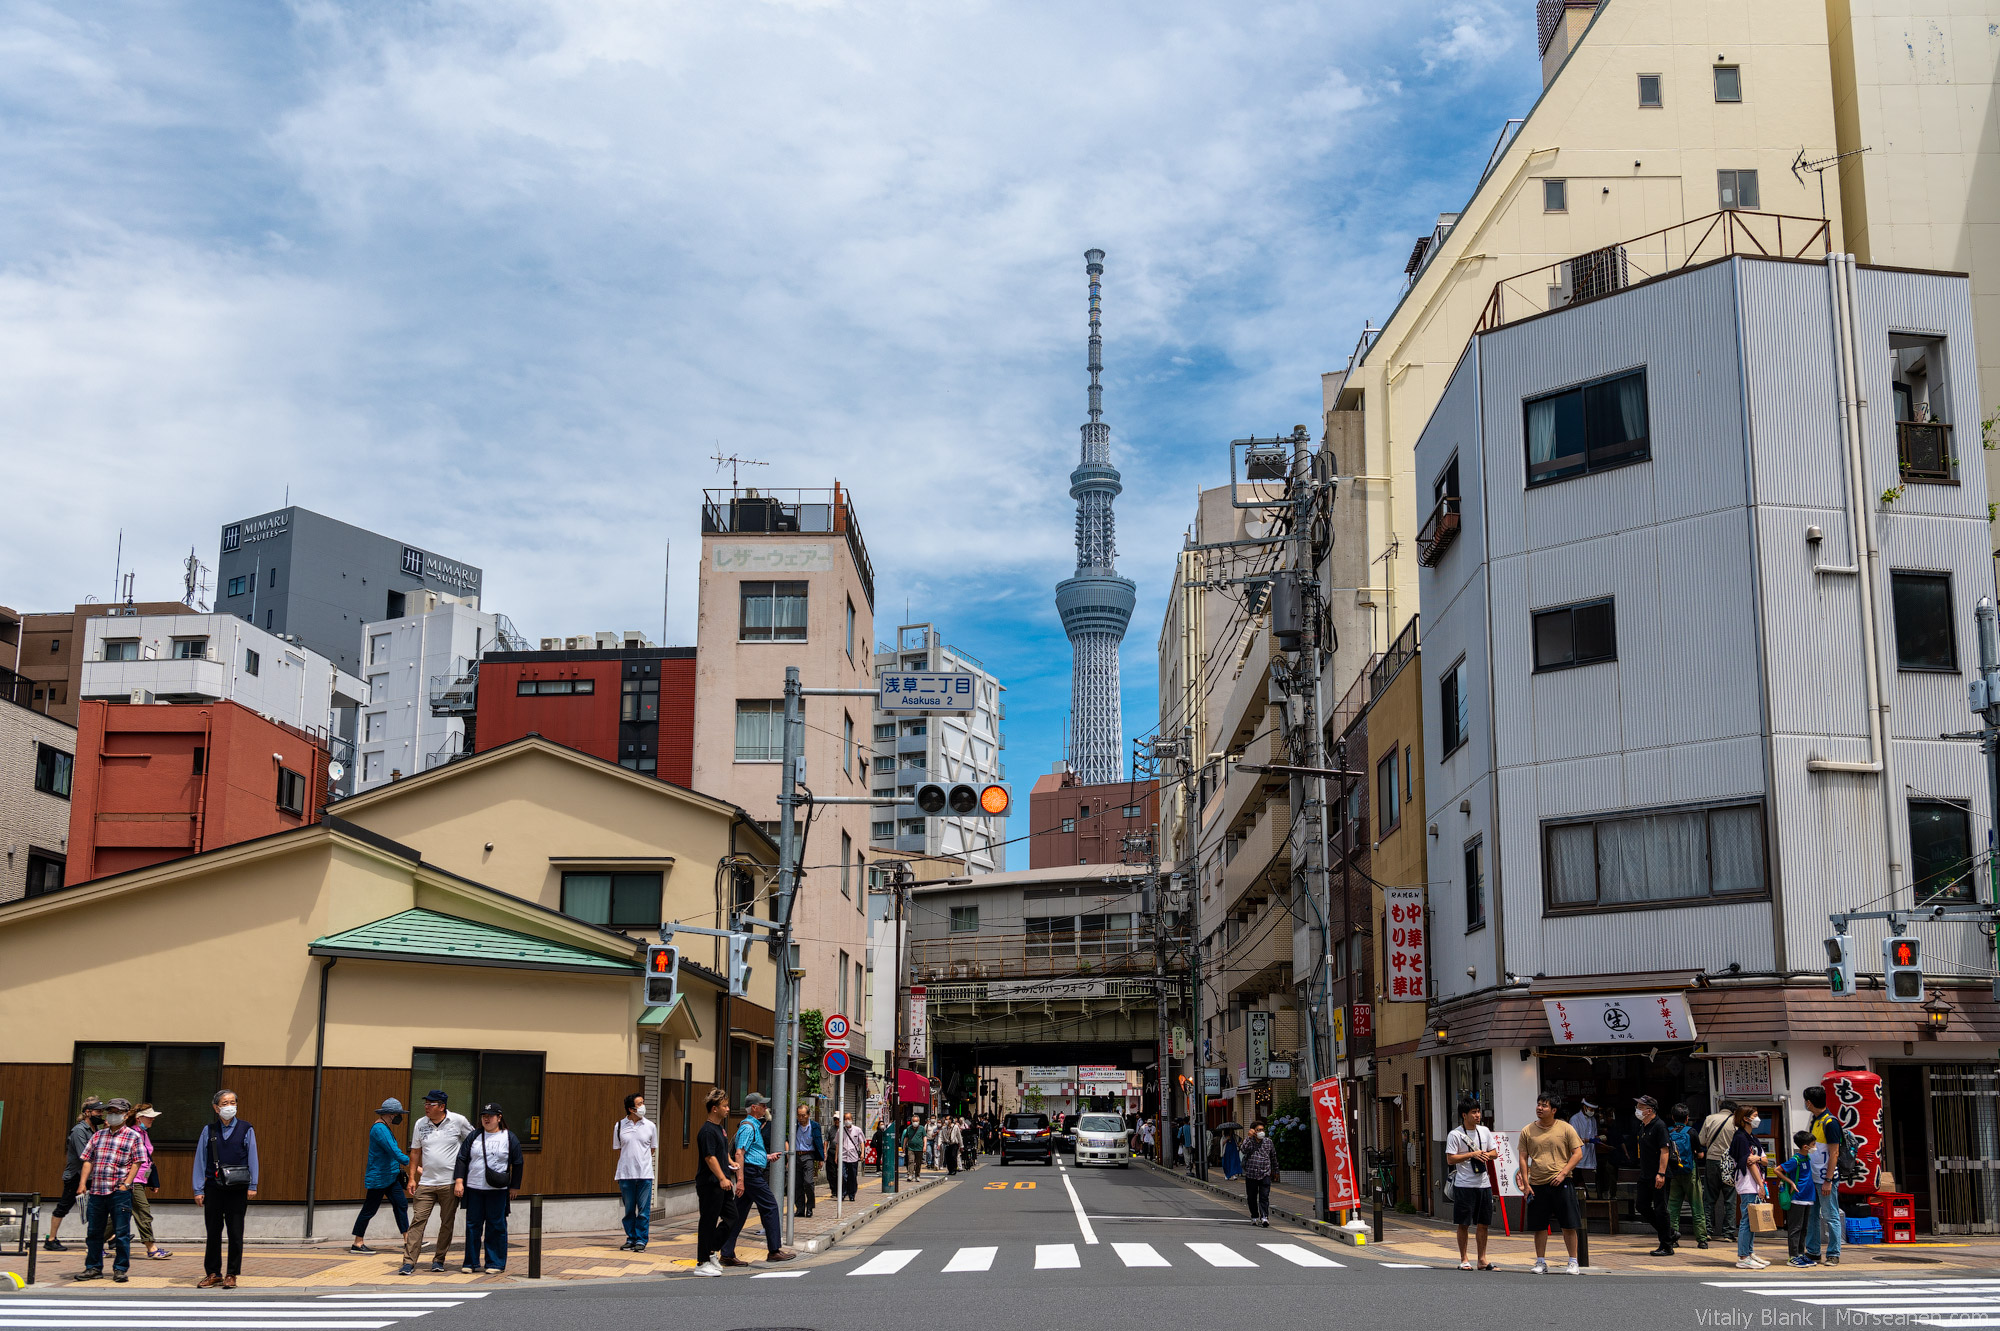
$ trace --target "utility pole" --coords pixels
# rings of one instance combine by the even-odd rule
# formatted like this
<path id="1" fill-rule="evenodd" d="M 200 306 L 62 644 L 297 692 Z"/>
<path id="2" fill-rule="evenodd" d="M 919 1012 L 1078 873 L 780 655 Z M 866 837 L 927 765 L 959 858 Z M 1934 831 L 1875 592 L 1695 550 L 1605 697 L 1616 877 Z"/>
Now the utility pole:
<path id="1" fill-rule="evenodd" d="M 799 667 L 788 666 L 785 673 L 781 779 L 778 807 L 780 817 L 778 894 L 773 916 L 781 927 L 773 933 L 775 980 L 774 1047 L 774 1111 L 784 1115 L 777 1129 L 782 1146 L 790 1144 L 796 1078 L 791 1065 L 797 1050 L 793 1039 L 795 986 L 792 979 L 792 909 L 796 886 L 798 850 L 794 814 L 801 777 L 803 739 L 802 692 Z M 794 1170 L 788 1157 L 784 1157 L 777 1197 L 786 1242 L 791 1238 L 791 1209 L 789 1203 Z"/>

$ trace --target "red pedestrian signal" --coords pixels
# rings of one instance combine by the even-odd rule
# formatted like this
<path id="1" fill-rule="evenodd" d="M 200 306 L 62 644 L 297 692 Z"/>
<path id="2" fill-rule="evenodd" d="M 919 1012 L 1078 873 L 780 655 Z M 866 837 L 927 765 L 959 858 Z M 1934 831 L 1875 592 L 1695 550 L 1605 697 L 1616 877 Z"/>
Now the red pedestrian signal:
<path id="1" fill-rule="evenodd" d="M 648 945 L 646 954 L 645 1001 L 648 1006 L 660 1007 L 671 1006 L 678 998 L 678 947 L 666 944 Z"/>
<path id="2" fill-rule="evenodd" d="M 1899 934 L 1884 940 L 1884 982 L 1887 996 L 1892 1002 L 1921 1004 L 1925 998 L 1925 983 L 1922 968 L 1922 946 L 1920 938 Z"/>

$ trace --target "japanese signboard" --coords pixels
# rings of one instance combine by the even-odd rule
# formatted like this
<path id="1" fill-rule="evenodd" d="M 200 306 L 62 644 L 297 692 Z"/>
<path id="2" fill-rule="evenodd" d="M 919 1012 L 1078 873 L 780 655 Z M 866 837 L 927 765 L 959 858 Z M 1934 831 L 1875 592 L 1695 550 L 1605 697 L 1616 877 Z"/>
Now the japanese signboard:
<path id="1" fill-rule="evenodd" d="M 909 990 L 909 1006 L 907 1048 L 907 1056 L 914 1061 L 926 1059 L 926 989 L 922 986 L 911 986 Z"/>
<path id="2" fill-rule="evenodd" d="M 1172 1027 L 1170 1039 L 1169 1056 L 1175 1059 L 1186 1058 L 1190 1052 L 1190 1041 L 1185 1027 L 1178 1025 Z"/>
<path id="3" fill-rule="evenodd" d="M 830 543 L 812 542 L 747 543 L 735 541 L 725 541 L 714 544 L 714 568 L 719 572 L 783 574 L 830 572 L 834 569 L 833 547 Z"/>
<path id="4" fill-rule="evenodd" d="M 1075 1065 L 1030 1065 L 1025 1070 L 1025 1078 L 1030 1081 L 1041 1082 L 1067 1082 L 1074 1078 L 1076 1071 Z"/>
<path id="5" fill-rule="evenodd" d="M 878 708 L 888 712 L 940 712 L 969 714 L 975 710 L 977 695 L 975 676 L 969 673 L 886 671 L 878 675 Z"/>
<path id="6" fill-rule="evenodd" d="M 1251 1080 L 1263 1079 L 1269 1076 L 1271 1012 L 1253 1010 L 1246 1013 L 1247 1032 L 1246 1075 Z"/>
<path id="7" fill-rule="evenodd" d="M 1622 1042 L 1649 1044 L 1692 1041 L 1698 1038 L 1683 995 L 1677 992 L 1620 996 L 1592 996 L 1543 999 L 1554 1042 L 1559 1046 Z"/>
<path id="8" fill-rule="evenodd" d="M 1723 1098 L 1739 1100 L 1755 1098 L 1769 1098 L 1772 1094 L 1770 1062 L 1768 1054 L 1752 1054 L 1737 1056 L 1725 1056 L 1718 1059 Z"/>
<path id="9" fill-rule="evenodd" d="M 1215 1096 L 1221 1093 L 1221 1079 L 1222 1069 L 1214 1067 L 1203 1068 L 1203 1090 L 1206 1095 Z"/>
<path id="10" fill-rule="evenodd" d="M 1497 1159 L 1492 1163 L 1491 1170 L 1498 1189 L 1498 1195 L 1504 1197 L 1518 1197 L 1523 1195 L 1519 1183 L 1519 1159 L 1513 1133 L 1497 1131 L 1492 1134 L 1499 1152 Z"/>
<path id="11" fill-rule="evenodd" d="M 1356 1037 L 1372 1037 L 1372 1004 L 1358 1003 L 1352 1007 L 1350 1026 L 1350 1033 Z"/>
<path id="12" fill-rule="evenodd" d="M 1389 1002 L 1424 1002 L 1427 991 L 1427 936 L 1421 888 L 1385 888 L 1383 892 L 1385 904 L 1388 972 L 1386 989 Z"/>
<path id="13" fill-rule="evenodd" d="M 1321 1135 L 1328 1175 L 1327 1204 L 1332 1210 L 1357 1207 L 1360 1200 L 1350 1135 L 1345 1118 L 1339 1080 L 1328 1079 L 1312 1085 L 1312 1100 L 1316 1122 Z"/>

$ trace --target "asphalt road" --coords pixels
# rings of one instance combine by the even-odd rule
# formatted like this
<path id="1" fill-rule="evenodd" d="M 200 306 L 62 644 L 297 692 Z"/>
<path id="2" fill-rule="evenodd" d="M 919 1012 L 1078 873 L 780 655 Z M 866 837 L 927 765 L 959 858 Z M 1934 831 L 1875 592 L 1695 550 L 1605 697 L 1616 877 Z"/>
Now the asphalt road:
<path id="1" fill-rule="evenodd" d="M 2000 1280 L 1884 1279 L 1788 1281 L 1776 1270 L 1725 1280 L 1630 1275 L 1577 1277 L 1400 1266 L 1293 1229 L 1253 1227 L 1240 1209 L 1146 1171 L 1004 1166 L 988 1161 L 973 1172 L 891 1211 L 828 1253 L 731 1275 L 497 1290 L 478 1298 L 461 1293 L 194 1296 L 114 1295 L 104 1289 L 0 1295 L 0 1331 L 13 1327 L 231 1327 L 443 1331 L 604 1331 L 665 1325 L 720 1331 L 814 1328 L 820 1331 L 926 1331 L 960 1327 L 991 1331 L 1079 1324 L 1096 1331 L 1261 1330 L 1349 1321 L 1382 1326 L 1521 1324 L 1594 1331 L 1628 1322 L 1647 1328 L 1843 1327 L 1887 1324 L 2000 1327 Z"/>

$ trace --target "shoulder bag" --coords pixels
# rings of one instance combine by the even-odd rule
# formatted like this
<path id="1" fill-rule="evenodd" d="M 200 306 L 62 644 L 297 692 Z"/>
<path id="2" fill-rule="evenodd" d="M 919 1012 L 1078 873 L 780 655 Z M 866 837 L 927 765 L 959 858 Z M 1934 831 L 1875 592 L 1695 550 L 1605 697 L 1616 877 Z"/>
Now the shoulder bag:
<path id="1" fill-rule="evenodd" d="M 512 1187 L 512 1176 L 518 1147 L 514 1145 L 511 1131 L 509 1135 L 510 1154 L 508 1160 L 509 1169 L 496 1171 L 491 1167 L 485 1142 L 486 1133 L 481 1132 L 479 1141 L 482 1163 L 488 1188 L 495 1190 L 506 1190 Z"/>
<path id="2" fill-rule="evenodd" d="M 248 1187 L 251 1182 L 251 1171 L 248 1165 L 223 1165 L 219 1159 L 222 1142 L 220 1125 L 210 1124 L 210 1158 L 211 1174 L 221 1185 L 231 1187 Z"/>

